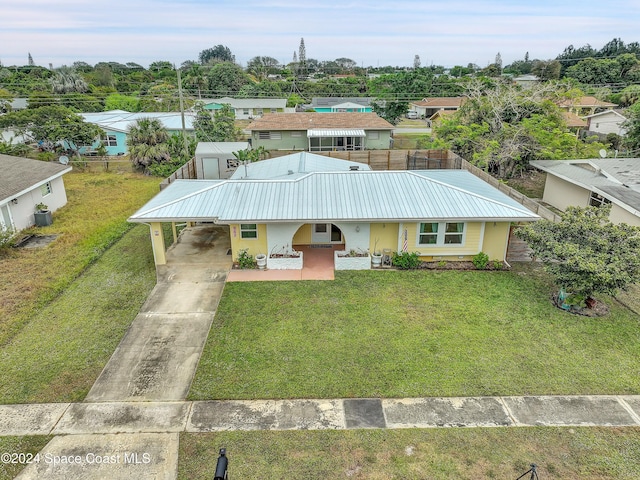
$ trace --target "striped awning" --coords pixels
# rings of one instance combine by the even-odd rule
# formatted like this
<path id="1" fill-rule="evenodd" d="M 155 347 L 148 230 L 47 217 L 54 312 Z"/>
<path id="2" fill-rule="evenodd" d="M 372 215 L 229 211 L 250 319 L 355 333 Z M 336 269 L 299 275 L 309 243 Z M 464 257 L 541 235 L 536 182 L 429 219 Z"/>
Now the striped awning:
<path id="1" fill-rule="evenodd" d="M 307 132 L 307 138 L 322 137 L 366 137 L 365 131 L 362 129 L 308 129 Z"/>

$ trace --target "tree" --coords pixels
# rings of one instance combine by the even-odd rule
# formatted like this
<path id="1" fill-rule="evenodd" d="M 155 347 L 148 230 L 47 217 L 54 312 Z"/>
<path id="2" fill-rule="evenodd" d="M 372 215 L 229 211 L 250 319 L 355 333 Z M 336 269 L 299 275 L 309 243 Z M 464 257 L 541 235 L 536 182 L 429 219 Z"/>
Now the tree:
<path id="1" fill-rule="evenodd" d="M 140 97 L 121 95 L 123 94 L 109 94 L 105 99 L 105 111 L 116 110 L 123 110 L 129 112 L 138 112 L 140 109 Z"/>
<path id="2" fill-rule="evenodd" d="M 408 102 L 396 100 L 382 100 L 378 99 L 371 102 L 372 110 L 381 117 L 393 125 L 397 124 L 399 119 L 407 113 L 409 107 Z"/>
<path id="3" fill-rule="evenodd" d="M 30 66 L 34 66 L 35 64 L 32 56 L 30 52 L 28 54 L 28 65 Z"/>
<path id="4" fill-rule="evenodd" d="M 169 135 L 160 120 L 148 117 L 139 119 L 129 127 L 127 141 L 130 159 L 135 168 L 142 170 L 146 173 L 150 173 L 149 167 L 154 164 L 159 164 L 171 162 L 168 143 Z"/>
<path id="5" fill-rule="evenodd" d="M 306 75 L 306 49 L 304 41 L 304 38 L 301 38 L 298 53 L 298 75 Z"/>
<path id="6" fill-rule="evenodd" d="M 231 52 L 229 48 L 223 45 L 215 45 L 217 46 L 200 51 L 198 58 L 201 64 L 204 65 L 211 63 L 222 62 L 228 62 L 235 63 L 235 56 Z"/>
<path id="7" fill-rule="evenodd" d="M 247 71 L 252 75 L 259 81 L 266 79 L 270 73 L 272 73 L 276 71 L 279 65 L 278 60 L 272 57 L 266 56 L 256 56 L 249 60 L 247 64 Z"/>
<path id="8" fill-rule="evenodd" d="M 211 141 L 223 142 L 226 141 L 236 141 L 239 137 L 238 133 L 239 133 L 235 126 L 235 114 L 230 105 L 225 104 L 219 109 L 215 111 L 214 118 L 214 126 L 211 137 Z"/>
<path id="9" fill-rule="evenodd" d="M 0 116 L 0 128 L 12 128 L 19 134 L 37 143 L 42 150 L 54 151 L 58 148 L 71 150 L 78 154 L 79 147 L 91 145 L 101 135 L 102 131 L 98 126 L 85 122 L 83 118 L 64 106 L 46 106 L 42 107 L 11 112 L 5 115 Z"/>
<path id="10" fill-rule="evenodd" d="M 55 70 L 54 75 L 50 80 L 53 92 L 57 94 L 76 93 L 84 93 L 88 91 L 88 87 L 87 83 L 77 72 L 74 68 L 65 66 L 63 66 Z"/>
<path id="11" fill-rule="evenodd" d="M 0 88 L 0 114 L 6 113 L 12 110 L 11 103 L 13 100 L 13 95 L 7 90 L 3 88 Z"/>
<path id="12" fill-rule="evenodd" d="M 208 74 L 208 88 L 214 95 L 231 96 L 239 92 L 242 87 L 250 81 L 241 67 L 234 63 L 226 62 L 216 63 Z"/>
<path id="13" fill-rule="evenodd" d="M 561 68 L 561 63 L 557 60 L 551 60 L 547 61 L 535 60 L 532 65 L 531 69 L 531 73 L 535 75 L 542 81 L 557 80 L 560 76 Z"/>
<path id="14" fill-rule="evenodd" d="M 574 295 L 580 303 L 588 301 L 597 293 L 615 296 L 618 291 L 632 284 L 640 282 L 640 228 L 622 224 L 615 224 L 609 221 L 610 204 L 599 207 L 569 207 L 561 216 L 561 221 L 557 223 L 547 220 L 541 220 L 516 231 L 516 235 L 526 241 L 532 250 L 534 255 L 542 261 L 546 270 L 555 277 L 556 285 Z"/>
<path id="15" fill-rule="evenodd" d="M 640 102 L 637 102 L 627 109 L 627 121 L 623 124 L 626 130 L 626 134 L 624 142 L 625 146 L 631 150 L 636 154 L 640 149 Z"/>
<path id="16" fill-rule="evenodd" d="M 214 120 L 210 111 L 205 109 L 202 104 L 201 104 L 196 107 L 196 117 L 193 122 L 196 138 L 199 142 L 210 142 L 215 141 L 216 131 Z"/>
<path id="17" fill-rule="evenodd" d="M 420 56 L 416 54 L 414 57 L 413 66 L 414 69 L 418 69 L 421 67 L 421 63 Z"/>

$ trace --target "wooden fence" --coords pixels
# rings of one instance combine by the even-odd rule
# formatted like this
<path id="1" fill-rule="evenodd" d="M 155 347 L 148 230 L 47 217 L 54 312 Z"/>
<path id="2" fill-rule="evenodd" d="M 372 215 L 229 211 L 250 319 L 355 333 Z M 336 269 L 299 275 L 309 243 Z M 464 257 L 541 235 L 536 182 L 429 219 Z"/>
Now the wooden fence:
<path id="1" fill-rule="evenodd" d="M 177 179 L 197 179 L 197 172 L 196 167 L 195 158 L 193 158 L 177 170 L 167 178 L 160 184 L 160 190 L 164 189 L 171 183 Z"/>

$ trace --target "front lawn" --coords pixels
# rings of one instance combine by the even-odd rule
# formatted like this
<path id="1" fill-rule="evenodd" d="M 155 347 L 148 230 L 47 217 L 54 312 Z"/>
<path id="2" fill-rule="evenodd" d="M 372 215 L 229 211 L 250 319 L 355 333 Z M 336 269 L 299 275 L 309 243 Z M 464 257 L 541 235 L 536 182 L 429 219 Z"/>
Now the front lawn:
<path id="1" fill-rule="evenodd" d="M 368 430 L 331 431 L 231 432 L 181 435 L 178 479 L 213 479 L 219 448 L 226 447 L 229 460 L 229 478 L 254 479 L 339 479 L 343 478 L 368 479 L 515 479 L 528 470 L 531 463 L 537 464 L 539 479 L 626 480 L 637 479 L 640 468 L 640 428 L 554 428 L 535 427 L 531 428 L 495 428 Z"/>
<path id="2" fill-rule="evenodd" d="M 617 303 L 610 303 L 610 315 L 598 319 L 568 314 L 552 306 L 549 300 L 550 285 L 538 268 L 528 264 L 510 271 L 496 272 L 466 271 L 392 271 L 336 272 L 336 281 L 227 283 L 190 394 L 190 399 L 397 397 L 556 394 L 640 394 L 640 317 Z"/>

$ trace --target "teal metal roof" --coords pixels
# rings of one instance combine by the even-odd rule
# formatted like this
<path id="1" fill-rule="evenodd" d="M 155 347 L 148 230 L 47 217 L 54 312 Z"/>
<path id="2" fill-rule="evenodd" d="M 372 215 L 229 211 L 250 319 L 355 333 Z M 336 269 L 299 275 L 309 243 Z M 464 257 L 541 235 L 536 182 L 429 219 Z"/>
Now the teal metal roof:
<path id="1" fill-rule="evenodd" d="M 128 219 L 132 222 L 169 221 L 213 221 L 221 223 L 315 222 L 320 221 L 412 221 L 431 220 L 490 221 L 532 221 L 540 218 L 506 195 L 464 170 L 430 170 L 426 171 L 366 171 L 314 172 L 292 179 L 235 179 L 210 181 L 176 180 Z"/>

